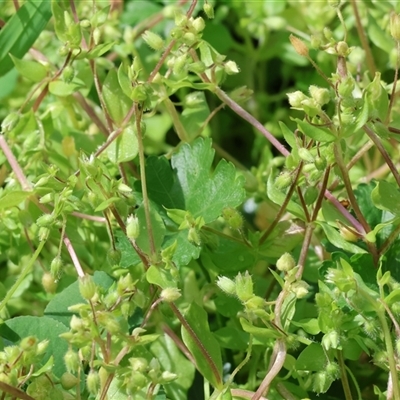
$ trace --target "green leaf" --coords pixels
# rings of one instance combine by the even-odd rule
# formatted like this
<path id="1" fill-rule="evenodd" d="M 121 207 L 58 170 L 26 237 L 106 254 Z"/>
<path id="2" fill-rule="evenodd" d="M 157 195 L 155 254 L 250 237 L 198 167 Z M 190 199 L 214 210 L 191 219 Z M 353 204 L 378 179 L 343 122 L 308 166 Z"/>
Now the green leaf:
<path id="1" fill-rule="evenodd" d="M 133 160 L 137 156 L 138 152 L 138 142 L 136 134 L 132 126 L 127 126 L 124 130 L 119 136 L 119 137 L 112 142 L 108 147 L 106 151 L 108 157 L 110 161 L 116 164 Z"/>
<path id="2" fill-rule="evenodd" d="M 80 89 L 85 87 L 83 83 L 78 83 L 74 81 L 75 82 L 68 83 L 61 80 L 56 80 L 49 83 L 49 92 L 54 95 L 62 97 L 66 97 L 69 96 Z"/>
<path id="3" fill-rule="evenodd" d="M 295 366 L 296 370 L 315 371 L 319 371 L 324 370 L 327 362 L 327 358 L 324 350 L 321 345 L 316 343 L 312 343 L 304 349 L 298 357 L 296 361 Z"/>
<path id="4" fill-rule="evenodd" d="M 54 366 L 52 371 L 59 379 L 66 370 L 63 357 L 68 348 L 67 342 L 59 337 L 60 333 L 64 333 L 69 330 L 65 325 L 60 322 L 48 317 L 20 316 L 11 319 L 5 322 L 10 329 L 11 329 L 21 338 L 29 336 L 35 336 L 39 341 L 48 340 L 49 344 L 43 356 L 42 362 L 44 366 L 51 357 L 54 357 Z"/>
<path id="5" fill-rule="evenodd" d="M 211 140 L 199 138 L 190 145 L 185 143 L 180 148 L 178 152 L 173 155 L 171 160 L 173 171 L 169 168 L 167 160 L 163 157 L 158 159 L 151 157 L 148 161 L 146 171 L 148 185 L 149 197 L 155 202 L 169 209 L 186 209 L 196 218 L 202 216 L 207 224 L 219 217 L 225 207 L 235 207 L 241 204 L 245 197 L 245 192 L 243 188 L 244 180 L 242 176 L 236 176 L 236 170 L 232 164 L 221 159 L 213 173 L 210 172 L 214 156 L 214 151 L 211 147 Z"/>
<path id="6" fill-rule="evenodd" d="M 397 216 L 400 216 L 400 192 L 397 185 L 384 181 L 380 181 L 372 191 L 371 196 L 372 200 L 374 204 L 378 209 L 388 211 Z"/>
<path id="7" fill-rule="evenodd" d="M 164 371 L 169 371 L 178 375 L 177 379 L 164 386 L 166 392 L 168 396 L 168 398 L 176 400 L 184 400 L 188 399 L 188 391 L 192 384 L 194 378 L 195 370 L 193 365 L 183 354 L 168 335 L 165 335 L 160 337 L 157 341 L 152 343 L 150 347 L 150 350 L 160 363 Z"/>
<path id="8" fill-rule="evenodd" d="M 26 60 L 22 60 L 15 57 L 10 54 L 10 56 L 16 68 L 20 75 L 34 82 L 40 82 L 45 78 L 47 74 L 47 70 L 45 66 L 40 63 L 36 61 Z"/>
<path id="9" fill-rule="evenodd" d="M 155 248 L 156 252 L 160 249 L 163 242 L 166 231 L 165 225 L 158 212 L 150 204 L 150 218 Z M 139 236 L 136 240 L 136 242 L 143 252 L 150 255 L 150 248 L 148 228 L 147 228 L 144 205 L 142 205 L 137 209 L 136 214 L 139 220 Z"/>
<path id="10" fill-rule="evenodd" d="M 210 112 L 205 96 L 205 92 L 192 92 L 186 97 L 185 101 L 189 97 L 195 97 L 196 105 L 197 106 L 191 107 L 186 106 L 180 116 L 180 119 L 185 130 L 189 135 L 190 140 L 195 138 L 199 134 L 201 133 L 200 129 L 208 117 Z"/>
<path id="11" fill-rule="evenodd" d="M 323 229 L 330 243 L 339 248 L 352 253 L 367 253 L 367 251 L 353 243 L 346 241 L 335 228 L 324 222 L 316 221 L 316 223 L 320 225 Z"/>
<path id="12" fill-rule="evenodd" d="M 112 197 L 102 202 L 98 205 L 94 211 L 97 212 L 105 210 L 107 208 L 114 203 L 115 203 L 121 199 L 118 197 Z"/>
<path id="13" fill-rule="evenodd" d="M 147 281 L 151 284 L 154 284 L 161 287 L 163 289 L 165 289 L 169 287 L 177 287 L 177 283 L 176 278 L 174 281 L 174 279 L 169 272 L 164 269 L 158 268 L 157 266 L 151 265 L 147 271 L 146 272 L 146 277 Z"/>
<path id="14" fill-rule="evenodd" d="M 335 136 L 329 129 L 321 127 L 314 126 L 305 121 L 303 121 L 299 119 L 293 119 L 297 124 L 300 130 L 307 136 L 317 141 L 322 142 L 332 142 L 336 140 L 337 139 Z"/>
<path id="15" fill-rule="evenodd" d="M 312 335 L 316 335 L 320 333 L 320 328 L 318 323 L 318 319 L 314 318 L 306 318 L 308 319 L 304 319 L 297 322 L 293 320 L 291 322 L 293 325 L 297 327 L 301 327 L 306 332 Z"/>
<path id="16" fill-rule="evenodd" d="M 55 295 L 45 308 L 44 315 L 62 323 L 66 326 L 69 326 L 70 319 L 74 313 L 68 310 L 70 306 L 81 303 L 86 303 L 86 301 L 81 297 L 79 289 L 78 281 L 76 281 L 61 292 Z M 106 290 L 111 286 L 114 281 L 111 277 L 104 272 L 100 271 L 96 271 L 93 276 L 93 281 L 99 286 Z"/>
<path id="17" fill-rule="evenodd" d="M 250 334 L 251 334 L 262 343 L 265 345 L 270 342 L 271 339 L 276 339 L 282 337 L 282 335 L 278 330 L 270 328 L 258 327 L 253 325 L 244 318 L 240 317 L 240 322 L 244 331 Z"/>
<path id="18" fill-rule="evenodd" d="M 214 334 L 222 347 L 228 349 L 244 351 L 247 349 L 250 335 L 236 328 L 230 327 L 223 327 L 214 332 Z"/>
<path id="19" fill-rule="evenodd" d="M 119 85 L 117 73 L 115 69 L 111 69 L 108 74 L 104 81 L 102 90 L 104 101 L 107 107 L 107 109 L 111 117 L 117 124 L 121 123 L 128 112 L 132 105 L 132 101 L 126 96 Z M 130 131 L 133 128 L 129 128 Z"/>
<path id="20" fill-rule="evenodd" d="M 267 185 L 267 194 L 270 200 L 279 205 L 281 205 L 285 202 L 286 194 L 275 187 L 274 180 L 272 172 L 268 178 Z M 287 206 L 287 210 L 293 214 L 297 217 L 304 221 L 305 219 L 304 211 L 301 206 L 291 199 Z"/>
<path id="21" fill-rule="evenodd" d="M 383 50 L 387 53 L 390 54 L 395 45 L 394 41 L 390 38 L 378 24 L 375 19 L 372 15 L 368 13 L 368 22 L 367 26 L 369 39 L 373 42 L 373 44 Z"/>
<path id="22" fill-rule="evenodd" d="M 21 191 L 15 190 L 17 191 L 8 192 L 3 195 L 5 196 L 0 197 L 0 210 L 4 209 L 8 209 L 19 205 L 29 197 L 32 193 L 33 192 L 25 191 Z"/>
<path id="23" fill-rule="evenodd" d="M 31 47 L 47 24 L 51 16 L 50 2 L 47 0 L 39 0 L 35 1 L 26 1 L 10 19 L 0 32 L 0 76 L 4 75 L 13 68 L 13 63 L 9 54 L 21 59 Z"/>
<path id="24" fill-rule="evenodd" d="M 279 125 L 281 129 L 281 131 L 286 141 L 290 146 L 292 149 L 298 147 L 294 134 L 282 121 L 279 121 Z"/>
<path id="25" fill-rule="evenodd" d="M 222 387 L 222 361 L 220 347 L 216 339 L 210 331 L 208 323 L 208 315 L 200 306 L 193 302 L 185 314 L 186 320 L 193 332 L 189 332 L 183 325 L 181 331 L 183 340 L 195 359 L 198 369 L 205 378 L 216 388 L 221 389 Z M 197 336 L 198 340 L 193 339 L 193 334 Z M 199 347 L 200 343 L 204 349 L 202 351 Z M 207 359 L 204 353 L 205 351 L 207 354 Z"/>

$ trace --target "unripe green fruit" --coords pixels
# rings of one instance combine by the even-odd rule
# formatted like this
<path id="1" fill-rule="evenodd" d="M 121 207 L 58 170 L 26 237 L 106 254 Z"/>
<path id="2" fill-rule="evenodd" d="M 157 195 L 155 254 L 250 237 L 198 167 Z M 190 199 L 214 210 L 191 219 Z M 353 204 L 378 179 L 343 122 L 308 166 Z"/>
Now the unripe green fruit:
<path id="1" fill-rule="evenodd" d="M 62 386 L 65 390 L 69 390 L 76 386 L 79 382 L 79 379 L 74 375 L 68 372 L 65 372 L 61 377 L 60 382 Z"/>
<path id="2" fill-rule="evenodd" d="M 304 200 L 306 205 L 310 205 L 314 203 L 318 197 L 319 193 L 319 191 L 316 187 L 312 186 L 307 188 L 304 194 Z"/>
<path id="3" fill-rule="evenodd" d="M 301 147 L 303 148 L 299 148 L 298 151 L 299 157 L 306 162 L 310 163 L 314 162 L 314 158 L 308 149 Z"/>
<path id="4" fill-rule="evenodd" d="M 76 372 L 79 368 L 80 362 L 78 354 L 74 350 L 70 349 L 65 353 L 64 357 L 64 361 L 68 372 Z"/>
<path id="5" fill-rule="evenodd" d="M 90 370 L 87 376 L 86 386 L 90 394 L 95 395 L 97 395 L 100 384 L 100 380 L 98 372 L 93 370 Z"/>
<path id="6" fill-rule="evenodd" d="M 43 274 L 42 279 L 42 283 L 44 290 L 48 293 L 52 294 L 56 292 L 57 288 L 57 283 L 53 277 L 51 273 L 47 272 Z"/>
<path id="7" fill-rule="evenodd" d="M 16 112 L 12 112 L 6 116 L 3 120 L 1 124 L 1 131 L 4 133 L 6 133 L 12 130 L 17 124 L 20 118 L 20 114 Z"/>
<path id="8" fill-rule="evenodd" d="M 217 282 L 217 286 L 225 293 L 229 295 L 235 295 L 236 293 L 236 285 L 234 281 L 224 276 L 219 276 Z"/>
<path id="9" fill-rule="evenodd" d="M 118 249 L 110 248 L 107 253 L 107 257 L 108 261 L 111 266 L 118 265 L 120 265 L 119 264 L 121 260 L 121 251 Z"/>
<path id="10" fill-rule="evenodd" d="M 43 215 L 37 219 L 36 224 L 40 227 L 48 227 L 52 225 L 54 223 L 55 219 L 53 215 L 51 214 L 45 214 Z"/>
<path id="11" fill-rule="evenodd" d="M 79 290 L 81 295 L 84 299 L 89 300 L 95 295 L 96 291 L 96 285 L 93 280 L 92 276 L 88 275 L 85 275 L 85 276 L 79 279 Z"/>
<path id="12" fill-rule="evenodd" d="M 326 169 L 327 165 L 327 161 L 325 157 L 323 157 L 317 156 L 315 159 L 315 168 L 316 166 L 317 170 L 322 171 Z"/>
<path id="13" fill-rule="evenodd" d="M 203 9 L 205 13 L 209 19 L 213 19 L 214 17 L 214 10 L 213 6 L 209 3 L 205 2 L 203 6 Z"/>
<path id="14" fill-rule="evenodd" d="M 129 239 L 134 240 L 139 236 L 140 231 L 140 227 L 138 218 L 135 216 L 131 215 L 127 220 L 126 230 L 126 234 Z"/>
<path id="15" fill-rule="evenodd" d="M 70 65 L 69 65 L 65 67 L 62 73 L 62 76 L 64 80 L 66 83 L 70 83 L 73 79 L 75 74 L 75 72 L 72 66 Z"/>
<path id="16" fill-rule="evenodd" d="M 293 269 L 296 265 L 296 263 L 293 257 L 288 253 L 284 253 L 278 260 L 276 264 L 277 269 L 280 271 L 284 272 L 288 272 Z"/>
<path id="17" fill-rule="evenodd" d="M 276 178 L 275 183 L 275 187 L 280 190 L 286 189 L 288 187 L 292 184 L 292 177 L 290 173 L 288 172 L 283 172 Z"/>

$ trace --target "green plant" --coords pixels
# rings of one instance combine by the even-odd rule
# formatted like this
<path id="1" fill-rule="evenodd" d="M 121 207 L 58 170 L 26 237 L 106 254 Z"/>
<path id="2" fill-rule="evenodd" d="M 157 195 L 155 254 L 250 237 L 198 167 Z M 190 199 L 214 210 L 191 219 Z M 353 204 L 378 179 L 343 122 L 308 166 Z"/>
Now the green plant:
<path id="1" fill-rule="evenodd" d="M 397 2 L 247 2 L 149 1 L 121 3 L 45 1 L 5 2 L 0 15 L 5 22 L 0 34 L 0 148 L 0 278 L 0 388 L 1 398 L 42 399 L 288 399 L 324 398 L 335 399 L 400 399 L 398 372 L 400 294 L 399 241 L 400 212 L 397 90 L 400 30 Z"/>

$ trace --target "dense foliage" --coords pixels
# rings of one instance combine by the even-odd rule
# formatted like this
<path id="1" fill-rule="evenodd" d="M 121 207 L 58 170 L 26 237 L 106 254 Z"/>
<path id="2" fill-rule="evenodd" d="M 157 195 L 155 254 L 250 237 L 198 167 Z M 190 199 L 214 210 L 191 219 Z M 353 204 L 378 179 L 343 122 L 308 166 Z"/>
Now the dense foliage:
<path id="1" fill-rule="evenodd" d="M 0 185 L 0 399 L 54 400 L 201 399 L 400 399 L 400 240 L 399 107 L 397 88 L 400 42 L 400 6 L 397 1 L 196 1 L 5 0 L 0 7 Z"/>

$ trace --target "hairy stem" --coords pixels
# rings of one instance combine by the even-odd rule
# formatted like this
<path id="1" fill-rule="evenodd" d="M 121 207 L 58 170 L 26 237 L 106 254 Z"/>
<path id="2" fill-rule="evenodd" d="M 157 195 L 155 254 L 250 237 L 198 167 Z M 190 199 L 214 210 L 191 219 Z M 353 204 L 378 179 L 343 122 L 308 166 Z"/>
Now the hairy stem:
<path id="1" fill-rule="evenodd" d="M 346 366 L 344 360 L 343 355 L 341 350 L 337 350 L 337 357 L 340 370 L 342 386 L 345 394 L 345 399 L 348 400 L 353 400 L 353 399 L 350 388 L 346 370 Z"/>

